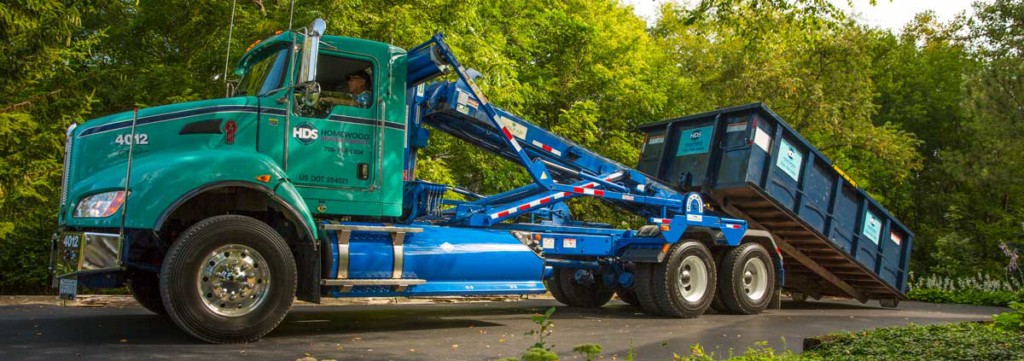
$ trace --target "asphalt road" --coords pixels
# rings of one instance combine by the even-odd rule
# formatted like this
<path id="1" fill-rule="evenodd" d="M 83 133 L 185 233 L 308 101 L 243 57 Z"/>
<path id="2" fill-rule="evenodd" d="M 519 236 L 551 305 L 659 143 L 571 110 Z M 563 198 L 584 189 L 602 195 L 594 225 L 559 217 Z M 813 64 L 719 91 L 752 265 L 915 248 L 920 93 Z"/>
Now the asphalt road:
<path id="1" fill-rule="evenodd" d="M 538 299 L 515 302 L 432 304 L 348 305 L 319 306 L 299 303 L 275 331 L 256 344 L 212 345 L 198 342 L 177 329 L 169 319 L 152 314 L 138 306 L 102 307 L 89 308 L 46 305 L 0 306 L 0 360 L 285 360 L 292 361 L 308 355 L 321 360 L 489 360 L 519 355 L 536 340 L 523 334 L 536 327 L 530 321 L 531 316 L 557 304 L 554 300 Z M 924 324 L 989 319 L 992 314 L 1004 311 L 1000 308 L 903 302 L 897 310 L 843 301 L 796 303 L 783 301 L 783 309 L 752 316 L 708 314 L 696 319 L 683 320 L 649 317 L 616 300 L 598 310 L 585 310 L 559 307 L 553 317 L 555 326 L 547 341 L 564 360 L 583 359 L 571 351 L 574 345 L 593 342 L 604 346 L 604 360 L 624 360 L 632 343 L 639 360 L 670 360 L 673 353 L 686 354 L 690 346 L 698 343 L 719 355 L 727 355 L 729 349 L 741 351 L 761 340 L 776 348 L 801 351 L 802 339 L 842 330 L 856 330 L 913 323 Z"/>

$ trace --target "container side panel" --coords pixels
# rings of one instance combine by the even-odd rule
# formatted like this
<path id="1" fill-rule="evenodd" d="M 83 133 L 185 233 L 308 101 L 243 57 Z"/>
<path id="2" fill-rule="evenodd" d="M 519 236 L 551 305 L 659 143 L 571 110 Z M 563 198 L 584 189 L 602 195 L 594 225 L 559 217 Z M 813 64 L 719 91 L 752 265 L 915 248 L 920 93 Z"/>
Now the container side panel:
<path id="1" fill-rule="evenodd" d="M 798 213 L 800 217 L 817 230 L 824 233 L 830 196 L 835 183 L 835 176 L 833 170 L 819 158 L 814 163 L 809 172 L 805 175 L 803 200 Z"/>
<path id="2" fill-rule="evenodd" d="M 775 163 L 773 166 L 775 171 L 771 171 L 767 192 L 781 204 L 790 210 L 794 210 L 796 202 L 804 159 L 806 158 L 806 152 L 789 137 L 785 136 L 779 140 L 778 153 Z"/>
<path id="3" fill-rule="evenodd" d="M 832 221 L 831 241 L 841 249 L 851 254 L 855 253 L 855 248 L 857 215 L 858 208 L 857 199 L 857 193 L 847 187 L 843 187 L 838 196 L 835 210 Z"/>

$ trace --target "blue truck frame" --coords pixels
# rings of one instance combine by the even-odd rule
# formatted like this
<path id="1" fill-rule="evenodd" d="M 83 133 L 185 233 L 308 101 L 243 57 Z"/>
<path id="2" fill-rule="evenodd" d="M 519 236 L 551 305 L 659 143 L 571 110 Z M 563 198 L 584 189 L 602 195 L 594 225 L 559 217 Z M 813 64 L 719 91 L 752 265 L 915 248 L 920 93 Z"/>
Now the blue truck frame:
<path id="1" fill-rule="evenodd" d="M 404 218 L 400 224 L 426 248 L 444 246 L 430 239 L 454 238 L 497 239 L 501 233 L 513 233 L 539 256 L 537 262 L 508 251 L 516 266 L 500 269 L 529 279 L 531 270 L 545 270 L 532 281 L 482 285 L 478 282 L 425 282 L 427 278 L 458 278 L 437 275 L 438 270 L 414 270 L 417 266 L 406 249 L 398 256 L 380 230 L 388 225 L 377 223 L 341 222 L 325 226 L 331 257 L 327 257 L 324 267 L 326 294 L 336 297 L 512 294 L 545 293 L 541 278 L 551 278 L 555 268 L 589 270 L 602 270 L 604 286 L 611 289 L 632 287 L 633 275 L 622 267 L 626 262 L 661 262 L 669 246 L 685 239 L 688 233 L 710 234 L 711 243 L 725 247 L 739 246 L 748 232 L 747 221 L 709 212 L 701 194 L 679 191 L 632 168 L 599 155 L 491 104 L 473 80 L 480 74 L 460 64 L 440 33 L 408 52 L 408 105 L 409 123 L 405 173 L 414 179 L 418 149 L 426 148 L 432 127 L 522 166 L 534 182 L 499 194 L 484 196 L 455 187 L 418 180 L 406 181 Z M 606 225 L 573 220 L 564 202 L 581 197 L 595 197 L 648 219 L 655 231 L 641 235 L 639 231 L 615 229 Z M 381 238 L 376 251 L 362 250 L 372 256 L 360 258 L 364 264 L 350 263 L 358 237 Z M 349 278 L 366 279 L 389 272 L 400 261 L 405 281 L 360 283 Z M 783 285 L 782 255 L 773 254 L 776 285 Z M 468 258 L 469 268 L 485 270 L 490 258 Z M 449 190 L 473 199 L 459 202 L 442 197 Z M 426 83 L 450 71 L 456 75 L 456 81 Z M 530 223 L 514 223 L 510 221 L 529 215 Z M 336 230 L 354 226 L 343 236 Z M 346 269 L 359 270 L 357 275 L 340 271 Z M 376 274 L 363 270 L 378 269 Z"/>

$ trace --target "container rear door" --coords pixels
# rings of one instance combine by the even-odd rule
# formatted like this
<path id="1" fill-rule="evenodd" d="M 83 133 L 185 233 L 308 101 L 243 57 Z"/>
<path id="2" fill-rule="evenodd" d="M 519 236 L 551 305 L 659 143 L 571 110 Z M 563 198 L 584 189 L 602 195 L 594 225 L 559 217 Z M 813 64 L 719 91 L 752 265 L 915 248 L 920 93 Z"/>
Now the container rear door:
<path id="1" fill-rule="evenodd" d="M 666 127 L 649 129 L 642 148 L 640 157 L 637 168 L 640 171 L 656 178 L 660 178 L 659 170 L 662 157 L 662 153 L 665 147 L 666 139 Z"/>

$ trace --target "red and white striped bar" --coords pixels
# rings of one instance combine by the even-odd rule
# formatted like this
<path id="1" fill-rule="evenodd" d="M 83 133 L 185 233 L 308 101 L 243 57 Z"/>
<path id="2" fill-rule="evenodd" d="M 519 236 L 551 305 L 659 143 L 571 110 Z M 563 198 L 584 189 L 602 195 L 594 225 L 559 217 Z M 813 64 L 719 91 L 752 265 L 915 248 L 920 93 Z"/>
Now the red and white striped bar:
<path id="1" fill-rule="evenodd" d="M 492 220 L 496 220 L 516 213 L 522 211 L 526 211 L 544 204 L 550 203 L 551 201 L 560 199 L 572 194 L 568 192 L 557 192 L 552 195 L 547 196 L 500 211 L 489 215 Z M 603 196 L 605 191 L 592 189 L 599 184 L 595 182 L 589 182 L 573 188 L 582 190 L 576 193 L 589 194 Z M 621 172 L 615 172 L 604 179 L 607 181 L 614 181 L 624 174 Z M 507 130 L 503 128 L 503 131 L 507 132 Z M 583 193 L 589 191 L 592 193 Z"/>
<path id="2" fill-rule="evenodd" d="M 562 152 L 536 140 L 533 140 L 532 143 L 533 145 L 542 149 L 557 156 L 561 156 Z"/>
<path id="3" fill-rule="evenodd" d="M 516 151 L 517 152 L 522 152 L 522 149 L 518 142 L 507 128 L 503 126 L 501 129 L 506 138 L 510 141 L 513 147 Z"/>

